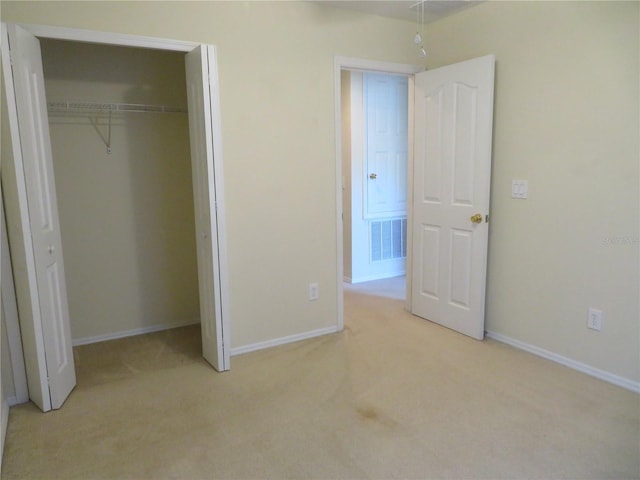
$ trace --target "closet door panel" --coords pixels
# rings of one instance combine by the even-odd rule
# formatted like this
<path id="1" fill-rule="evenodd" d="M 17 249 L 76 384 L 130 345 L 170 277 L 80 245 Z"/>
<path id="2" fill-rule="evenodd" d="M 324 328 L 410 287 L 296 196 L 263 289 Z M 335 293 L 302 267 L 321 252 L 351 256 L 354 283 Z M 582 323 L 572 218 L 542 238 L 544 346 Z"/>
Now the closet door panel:
<path id="1" fill-rule="evenodd" d="M 35 265 L 36 281 L 29 289 L 38 294 L 33 297 L 33 329 L 36 333 L 33 341 L 43 345 L 45 355 L 44 360 L 40 356 L 39 367 L 28 373 L 42 375 L 46 373 L 50 398 L 50 408 L 59 409 L 76 384 L 64 268 L 48 122 L 41 54 L 39 42 L 33 35 L 14 25 L 9 25 L 8 29 L 12 63 L 13 80 L 18 118 L 21 155 L 31 232 L 32 254 Z M 47 411 L 47 402 L 40 400 L 42 409 Z M 43 360 L 47 367 L 42 369 Z"/>
<path id="2" fill-rule="evenodd" d="M 209 88 L 209 58 L 205 46 L 200 46 L 186 55 L 186 68 L 191 152 L 196 230 L 196 237 L 203 357 L 218 371 L 229 370 L 229 365 L 225 355 L 222 322 L 219 262 L 218 253 L 219 249 L 216 210 L 215 177 L 213 151 L 212 109 L 211 94 Z"/>

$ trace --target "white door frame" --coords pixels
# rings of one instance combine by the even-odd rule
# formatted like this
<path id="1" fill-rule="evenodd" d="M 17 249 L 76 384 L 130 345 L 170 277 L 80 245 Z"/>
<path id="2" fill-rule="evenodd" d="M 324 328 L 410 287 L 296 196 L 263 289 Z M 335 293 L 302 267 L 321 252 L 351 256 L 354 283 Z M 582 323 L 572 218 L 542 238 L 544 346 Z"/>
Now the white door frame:
<path id="1" fill-rule="evenodd" d="M 210 69 L 209 88 L 211 93 L 214 166 L 215 175 L 213 188 L 216 192 L 217 199 L 215 207 L 217 211 L 218 251 L 216 257 L 219 267 L 219 293 L 221 302 L 221 323 L 225 333 L 222 346 L 225 357 L 225 365 L 229 366 L 230 350 L 230 315 L 226 234 L 224 191 L 223 160 L 221 138 L 222 140 L 217 62 L 217 52 L 215 46 L 211 46 L 213 61 Z M 186 53 L 198 47 L 200 43 L 159 38 L 69 28 L 27 24 L 16 24 L 36 37 L 119 46 L 145 48 Z M 21 222 L 27 258 L 27 269 L 35 279 L 35 263 L 30 243 L 31 233 L 28 214 L 26 193 L 23 180 L 18 179 L 18 192 Z M 20 164 L 21 160 L 19 142 L 14 137 L 13 142 L 14 155 L 16 164 Z M 30 297 L 37 296 L 37 289 L 34 282 L 29 281 Z M 17 112 L 9 110 L 10 125 L 17 121 Z M 3 55 L 3 65 L 8 66 L 9 59 Z M 7 95 L 14 93 L 7 91 Z"/>
<path id="2" fill-rule="evenodd" d="M 336 56 L 334 60 L 335 123 L 336 155 L 336 196 L 337 264 L 337 309 L 336 322 L 338 331 L 342 331 L 344 327 L 344 295 L 343 282 L 344 278 L 343 223 L 343 208 L 342 137 L 341 92 L 341 70 L 353 70 L 386 73 L 407 74 L 409 81 L 409 117 L 410 123 L 408 129 L 409 141 L 407 181 L 407 198 L 412 198 L 413 170 L 413 75 L 426 69 L 421 66 L 378 61 L 357 58 Z M 410 202 L 408 202 L 407 219 L 407 289 L 408 295 L 404 305 L 410 305 L 411 251 L 412 244 L 411 239 L 410 219 L 412 214 Z"/>

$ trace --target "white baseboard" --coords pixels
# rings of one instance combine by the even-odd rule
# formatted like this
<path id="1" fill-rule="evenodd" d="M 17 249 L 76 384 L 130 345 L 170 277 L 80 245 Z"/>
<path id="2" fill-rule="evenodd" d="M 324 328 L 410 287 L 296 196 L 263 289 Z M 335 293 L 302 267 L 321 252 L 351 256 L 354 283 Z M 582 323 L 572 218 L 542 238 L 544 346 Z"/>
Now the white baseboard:
<path id="1" fill-rule="evenodd" d="M 563 365 L 607 382 L 640 394 L 640 383 L 599 369 L 541 348 L 512 338 L 495 332 L 486 331 L 486 336 L 495 340 Z"/>
<path id="2" fill-rule="evenodd" d="M 79 346 L 94 343 L 123 338 L 133 336 L 151 333 L 200 323 L 199 319 L 195 320 L 192 320 L 186 323 L 156 325 L 135 329 L 88 337 L 73 339 L 72 342 L 72 346 Z"/>
<path id="3" fill-rule="evenodd" d="M 375 275 L 359 277 L 355 278 L 351 278 L 348 283 L 354 284 L 371 281 L 397 277 L 405 275 L 405 270 L 401 270 L 403 271 L 398 271 Z"/>
<path id="4" fill-rule="evenodd" d="M 231 354 L 232 356 L 246 353 L 291 343 L 337 332 L 338 330 L 336 326 L 332 326 L 303 333 L 274 339 L 266 341 L 233 348 L 231 350 Z"/>
<path id="5" fill-rule="evenodd" d="M 25 403 L 28 401 L 28 397 L 26 400 L 22 401 L 21 401 L 15 396 L 10 396 L 12 397 L 7 397 L 6 400 L 9 407 L 10 407 L 24 403 Z"/>

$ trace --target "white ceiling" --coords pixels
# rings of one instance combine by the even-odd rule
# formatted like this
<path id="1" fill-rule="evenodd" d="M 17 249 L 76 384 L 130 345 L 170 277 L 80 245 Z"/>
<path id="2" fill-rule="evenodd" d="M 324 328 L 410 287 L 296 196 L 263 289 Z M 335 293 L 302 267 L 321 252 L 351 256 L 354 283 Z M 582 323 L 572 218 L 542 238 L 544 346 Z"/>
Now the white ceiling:
<path id="1" fill-rule="evenodd" d="M 425 0 L 421 2 L 417 0 L 406 1 L 404 0 L 366 0 L 356 1 L 312 0 L 317 3 L 337 7 L 349 9 L 371 14 L 408 20 L 416 21 L 418 17 L 422 18 L 422 6 L 424 6 L 424 22 L 429 23 L 462 10 L 481 3 L 481 1 L 468 0 Z"/>

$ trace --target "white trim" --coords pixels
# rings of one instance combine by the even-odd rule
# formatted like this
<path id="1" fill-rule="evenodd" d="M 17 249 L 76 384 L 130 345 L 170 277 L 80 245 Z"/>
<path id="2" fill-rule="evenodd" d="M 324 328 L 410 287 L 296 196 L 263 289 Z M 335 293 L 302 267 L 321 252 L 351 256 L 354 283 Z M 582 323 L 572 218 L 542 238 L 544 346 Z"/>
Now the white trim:
<path id="1" fill-rule="evenodd" d="M 364 276 L 353 278 L 351 278 L 349 283 L 356 284 L 366 282 L 391 278 L 407 275 L 404 269 L 400 271 L 394 271 L 382 274 L 368 276 Z"/>
<path id="2" fill-rule="evenodd" d="M 414 177 L 414 169 L 415 123 L 415 76 L 408 77 L 408 110 L 409 114 L 408 127 L 408 154 L 407 177 L 407 225 L 406 236 L 407 240 L 406 245 L 405 274 L 406 278 L 405 283 L 405 310 L 411 312 L 412 298 L 413 245 L 413 222 L 408 220 L 413 218 L 413 203 Z"/>
<path id="3" fill-rule="evenodd" d="M 326 328 L 318 329 L 303 333 L 274 339 L 266 341 L 233 348 L 231 350 L 231 355 L 238 355 L 250 352 L 274 347 L 329 334 L 337 333 L 339 331 L 337 327 L 328 327 Z"/>
<path id="4" fill-rule="evenodd" d="M 596 368 L 588 365 L 541 348 L 492 331 L 486 331 L 486 336 L 492 339 L 549 360 L 563 365 L 596 378 L 637 393 L 640 393 L 640 383 Z"/>
<path id="5" fill-rule="evenodd" d="M 413 65 L 379 61 L 351 57 L 335 56 L 334 61 L 334 99 L 335 131 L 335 148 L 336 202 L 336 224 L 337 240 L 336 244 L 337 260 L 337 297 L 336 330 L 341 332 L 344 328 L 344 296 L 343 279 L 344 275 L 343 228 L 343 209 L 342 194 L 343 190 L 342 179 L 342 142 L 341 137 L 342 133 L 341 108 L 341 69 L 358 70 L 405 74 L 410 77 L 416 73 L 424 71 L 424 67 Z M 412 178 L 408 178 L 409 186 L 412 182 Z M 410 166 L 413 159 L 408 159 Z M 408 173 L 413 170 L 409 168 Z"/>
<path id="6" fill-rule="evenodd" d="M 425 67 L 414 65 L 380 61 L 359 58 L 351 57 L 336 56 L 334 59 L 334 64 L 338 74 L 338 80 L 340 76 L 339 73 L 341 69 L 371 71 L 385 73 L 392 73 L 411 75 L 424 71 Z"/>
<path id="7" fill-rule="evenodd" d="M 337 271 L 337 283 L 336 287 L 337 295 L 336 328 L 338 332 L 344 330 L 344 293 L 343 282 L 340 280 L 344 277 L 343 224 L 344 220 L 342 199 L 343 193 L 342 149 L 342 132 L 341 119 L 342 115 L 341 94 L 341 70 L 344 63 L 338 56 L 334 61 L 334 90 L 335 140 L 335 160 L 336 196 L 336 223 L 337 241 L 336 245 Z"/>
<path id="8" fill-rule="evenodd" d="M 201 322 L 198 318 L 187 323 L 175 324 L 167 324 L 157 325 L 135 329 L 88 337 L 73 339 L 72 344 L 73 347 L 95 343 L 146 334 L 151 333 L 198 324 Z"/>
<path id="9" fill-rule="evenodd" d="M 163 50 L 189 52 L 201 44 L 192 42 L 124 34 L 113 33 L 71 28 L 29 24 L 16 24 L 35 36 L 40 37 L 81 42 L 86 42 L 129 47 L 136 47 Z"/>

